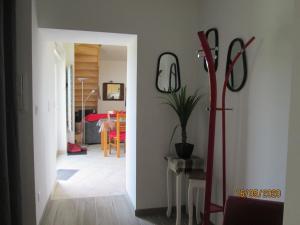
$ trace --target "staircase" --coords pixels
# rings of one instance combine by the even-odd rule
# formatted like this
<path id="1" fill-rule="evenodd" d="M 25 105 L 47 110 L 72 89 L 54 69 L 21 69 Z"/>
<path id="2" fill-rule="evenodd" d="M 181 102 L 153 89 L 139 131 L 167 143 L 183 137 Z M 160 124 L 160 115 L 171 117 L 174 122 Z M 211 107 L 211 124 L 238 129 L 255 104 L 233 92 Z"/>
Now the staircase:
<path id="1" fill-rule="evenodd" d="M 80 110 L 82 106 L 82 84 L 78 78 L 88 78 L 84 82 L 84 86 L 83 97 L 84 101 L 93 90 L 95 90 L 95 93 L 91 95 L 85 103 L 85 109 L 93 109 L 97 110 L 97 106 L 99 93 L 99 63 L 100 45 L 92 44 L 75 44 L 75 103 L 75 111 Z"/>

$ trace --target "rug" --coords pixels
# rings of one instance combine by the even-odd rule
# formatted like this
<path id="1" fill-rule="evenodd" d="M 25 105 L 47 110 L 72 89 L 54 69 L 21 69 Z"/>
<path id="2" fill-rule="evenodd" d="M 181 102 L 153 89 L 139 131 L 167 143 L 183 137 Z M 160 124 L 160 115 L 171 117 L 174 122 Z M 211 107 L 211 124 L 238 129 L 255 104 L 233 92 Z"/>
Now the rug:
<path id="1" fill-rule="evenodd" d="M 58 169 L 57 172 L 57 180 L 65 180 L 65 181 L 71 178 L 74 174 L 78 172 L 80 170 L 72 169 Z"/>

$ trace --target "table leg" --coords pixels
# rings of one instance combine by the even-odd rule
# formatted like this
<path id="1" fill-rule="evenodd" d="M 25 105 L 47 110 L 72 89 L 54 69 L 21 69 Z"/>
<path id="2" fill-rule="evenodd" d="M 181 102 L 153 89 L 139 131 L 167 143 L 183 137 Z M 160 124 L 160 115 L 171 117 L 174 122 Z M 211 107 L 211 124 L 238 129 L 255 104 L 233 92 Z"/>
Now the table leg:
<path id="1" fill-rule="evenodd" d="M 188 188 L 188 205 L 189 225 L 192 225 L 193 223 L 193 188 L 192 181 L 187 182 L 189 183 Z"/>
<path id="2" fill-rule="evenodd" d="M 107 157 L 107 153 L 108 149 L 106 148 L 108 148 L 107 143 L 107 132 L 105 129 L 103 132 L 104 145 L 103 143 L 104 149 L 104 156 Z"/>
<path id="3" fill-rule="evenodd" d="M 100 149 L 104 151 L 104 131 L 103 130 L 101 131 L 100 132 L 101 145 Z"/>
<path id="4" fill-rule="evenodd" d="M 189 184 L 189 180 L 187 176 L 185 176 L 185 184 L 186 184 L 185 188 L 185 192 L 188 193 Z M 186 194 L 186 203 L 185 208 L 187 216 L 189 214 L 188 205 L 188 194 Z"/>
<path id="5" fill-rule="evenodd" d="M 176 211 L 177 209 L 176 225 L 180 225 L 181 223 L 181 194 L 182 178 L 182 173 L 179 173 L 176 177 Z"/>
<path id="6" fill-rule="evenodd" d="M 167 169 L 167 201 L 168 205 L 167 212 L 167 217 L 170 217 L 171 216 L 172 206 L 172 172 L 169 168 L 168 166 Z"/>
<path id="7" fill-rule="evenodd" d="M 197 224 L 200 224 L 201 219 L 200 214 L 200 209 L 202 205 L 201 202 L 202 198 L 200 201 L 200 189 L 198 186 L 197 190 L 196 201 L 196 218 Z"/>

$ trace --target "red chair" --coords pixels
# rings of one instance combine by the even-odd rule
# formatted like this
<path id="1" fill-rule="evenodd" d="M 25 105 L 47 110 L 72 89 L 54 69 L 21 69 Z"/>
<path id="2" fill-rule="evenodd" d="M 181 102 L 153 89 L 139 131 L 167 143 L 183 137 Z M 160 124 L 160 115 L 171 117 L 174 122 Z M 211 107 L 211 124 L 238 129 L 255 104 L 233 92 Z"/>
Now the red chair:
<path id="1" fill-rule="evenodd" d="M 264 200 L 247 198 L 236 197 L 230 196 L 226 203 L 223 225 L 283 225 L 283 214 L 284 204 L 281 202 L 268 201 Z"/>
<path id="2" fill-rule="evenodd" d="M 126 114 L 124 113 L 117 113 L 116 116 L 116 129 L 109 132 L 109 149 L 111 154 L 111 146 L 116 147 L 117 155 L 118 159 L 120 156 L 120 144 L 123 143 L 124 143 L 124 148 L 126 153 Z"/>

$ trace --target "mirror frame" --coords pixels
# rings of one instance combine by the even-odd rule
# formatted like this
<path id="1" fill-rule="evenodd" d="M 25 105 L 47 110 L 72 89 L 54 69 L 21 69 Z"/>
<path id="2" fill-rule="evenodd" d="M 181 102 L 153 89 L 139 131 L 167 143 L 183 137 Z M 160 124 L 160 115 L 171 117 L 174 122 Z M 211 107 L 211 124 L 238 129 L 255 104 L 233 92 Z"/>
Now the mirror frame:
<path id="1" fill-rule="evenodd" d="M 206 31 L 206 35 L 207 41 L 210 34 L 214 34 L 215 38 L 215 43 L 214 47 L 218 49 L 216 49 L 214 50 L 216 58 L 215 60 L 214 58 L 215 70 L 216 71 L 217 71 L 219 58 L 219 37 L 217 28 L 212 28 Z M 205 58 L 204 57 L 203 62 L 205 71 L 208 72 L 208 68 L 207 67 Z"/>
<path id="2" fill-rule="evenodd" d="M 248 71 L 247 70 L 247 62 L 246 51 L 243 51 L 241 59 L 238 60 L 242 60 L 243 64 L 243 77 L 242 82 L 239 87 L 235 88 L 231 86 L 229 82 L 227 83 L 227 87 L 230 91 L 235 92 L 237 92 L 241 90 L 244 86 L 246 82 L 247 78 Z M 230 63 L 231 63 L 231 57 L 233 47 L 235 44 L 239 44 L 241 51 L 244 47 L 244 43 L 243 39 L 239 38 L 234 38 L 236 39 L 232 40 L 229 46 L 228 50 L 226 66 L 226 72 L 228 68 Z M 232 71 L 230 77 L 233 76 L 234 76 L 234 71 Z"/>
<path id="3" fill-rule="evenodd" d="M 159 92 L 163 93 L 167 93 L 176 92 L 181 88 L 180 69 L 179 62 L 177 55 L 171 52 L 164 52 L 160 54 L 157 62 L 156 79 L 156 88 Z M 178 85 L 177 89 L 176 89 L 172 91 L 165 91 L 160 89 L 158 85 L 159 72 L 160 64 L 160 60 L 163 55 L 171 55 L 175 57 L 176 63 L 176 67 L 178 75 Z"/>
<path id="4" fill-rule="evenodd" d="M 103 91 L 102 95 L 103 97 L 103 101 L 124 101 L 124 83 L 120 83 L 108 82 L 104 82 L 103 85 Z M 120 98 L 118 99 L 109 99 L 107 96 L 107 85 L 109 85 L 110 84 L 119 84 L 120 86 Z"/>

